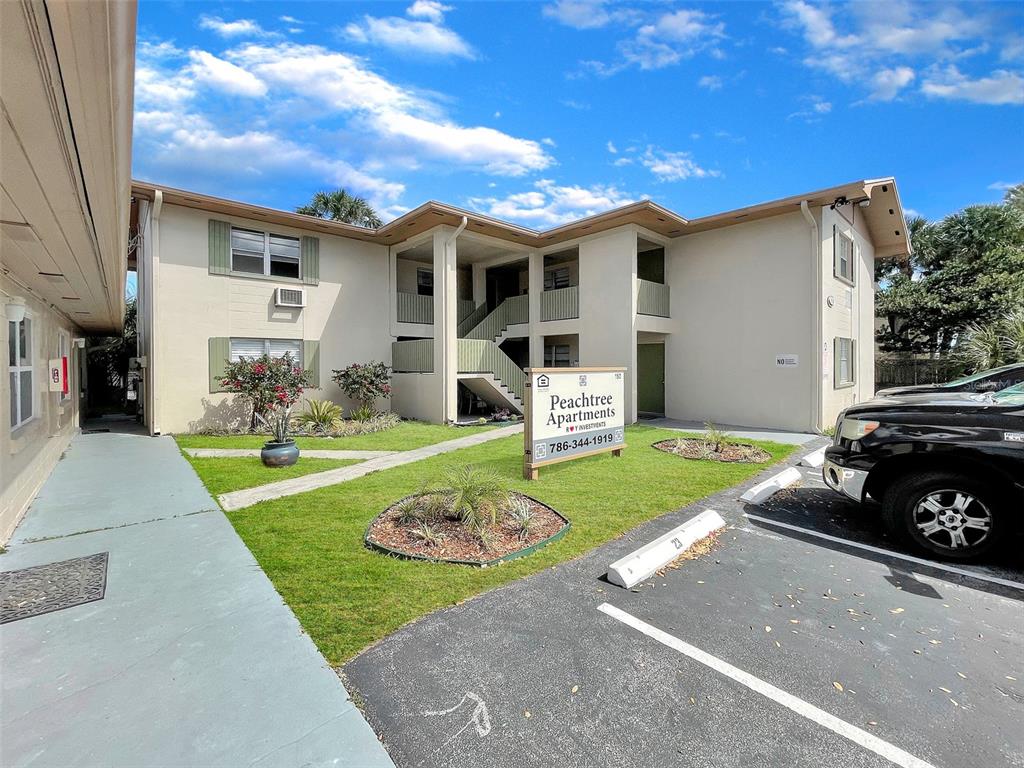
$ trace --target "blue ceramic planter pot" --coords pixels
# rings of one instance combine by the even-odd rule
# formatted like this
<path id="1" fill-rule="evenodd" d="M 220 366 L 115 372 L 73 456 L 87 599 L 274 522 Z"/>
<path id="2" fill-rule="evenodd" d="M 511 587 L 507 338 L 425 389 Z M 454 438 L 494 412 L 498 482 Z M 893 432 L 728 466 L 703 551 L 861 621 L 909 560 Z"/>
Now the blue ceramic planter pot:
<path id="1" fill-rule="evenodd" d="M 294 465 L 299 457 L 300 452 L 294 441 L 290 440 L 282 443 L 272 441 L 265 443 L 261 451 L 261 459 L 264 465 L 271 467 L 284 467 Z"/>

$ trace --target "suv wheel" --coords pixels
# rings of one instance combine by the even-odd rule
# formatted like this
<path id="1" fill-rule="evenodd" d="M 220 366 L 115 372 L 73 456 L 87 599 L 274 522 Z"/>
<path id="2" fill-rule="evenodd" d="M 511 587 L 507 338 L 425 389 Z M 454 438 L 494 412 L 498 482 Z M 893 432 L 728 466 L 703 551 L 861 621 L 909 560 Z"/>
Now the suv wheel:
<path id="1" fill-rule="evenodd" d="M 950 559 L 967 560 L 979 557 L 992 549 L 1002 536 L 1002 517 L 998 509 L 999 503 L 993 490 L 965 475 L 943 472 L 930 472 L 910 475 L 895 482 L 884 493 L 882 508 L 883 519 L 889 531 L 898 538 L 909 541 L 930 552 Z"/>

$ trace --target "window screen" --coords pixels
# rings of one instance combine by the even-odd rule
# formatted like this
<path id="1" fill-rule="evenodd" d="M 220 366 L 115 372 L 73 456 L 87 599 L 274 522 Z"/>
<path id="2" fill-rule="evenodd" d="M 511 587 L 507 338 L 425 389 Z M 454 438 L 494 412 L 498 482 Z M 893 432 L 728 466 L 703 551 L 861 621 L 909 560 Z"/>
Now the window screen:
<path id="1" fill-rule="evenodd" d="M 853 259 L 854 247 L 853 240 L 843 233 L 835 229 L 834 232 L 834 275 L 839 278 L 848 282 L 854 283 Z"/>
<path id="2" fill-rule="evenodd" d="M 232 250 L 232 271 L 256 274 L 264 274 L 264 233 L 232 228 L 231 236 Z"/>
<path id="3" fill-rule="evenodd" d="M 433 296 L 433 275 L 432 271 L 424 269 L 417 269 L 417 294 L 423 296 Z"/>
<path id="4" fill-rule="evenodd" d="M 546 291 L 559 289 L 569 287 L 570 283 L 570 275 L 568 267 L 564 267 L 545 271 L 544 276 L 544 290 Z"/>
<path id="5" fill-rule="evenodd" d="M 570 367 L 570 349 L 569 345 L 545 345 L 545 359 L 544 363 L 546 367 Z"/>
<path id="6" fill-rule="evenodd" d="M 834 344 L 835 366 L 835 385 L 839 386 L 854 384 L 854 342 L 851 338 L 836 337 Z"/>

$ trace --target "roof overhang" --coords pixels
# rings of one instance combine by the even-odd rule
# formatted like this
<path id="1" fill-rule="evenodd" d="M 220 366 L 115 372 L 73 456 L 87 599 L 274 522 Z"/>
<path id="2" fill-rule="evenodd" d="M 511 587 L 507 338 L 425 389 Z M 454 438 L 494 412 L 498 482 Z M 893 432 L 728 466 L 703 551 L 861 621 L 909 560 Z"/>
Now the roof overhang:
<path id="1" fill-rule="evenodd" d="M 544 248 L 625 225 L 635 225 L 669 238 L 695 233 L 798 211 L 803 200 L 813 207 L 829 205 L 842 197 L 854 204 L 867 200 L 869 205 L 862 208 L 877 252 L 910 253 L 894 179 L 855 182 L 701 218 L 689 220 L 649 200 L 640 201 L 543 231 L 531 229 L 439 202 L 429 201 L 375 230 L 299 214 L 136 181 L 133 186 L 134 196 L 151 199 L 157 187 L 162 191 L 164 203 L 361 240 L 390 246 L 409 240 L 440 225 L 459 226 L 465 217 L 467 231 L 531 248 Z"/>
<path id="2" fill-rule="evenodd" d="M 4 272 L 40 300 L 52 306 L 88 333 L 120 333 L 123 323 L 128 231 L 136 11 L 135 2 L 0 2 L 0 70 L 2 74 L 0 136 L 3 173 L 0 195 L 0 245 Z"/>

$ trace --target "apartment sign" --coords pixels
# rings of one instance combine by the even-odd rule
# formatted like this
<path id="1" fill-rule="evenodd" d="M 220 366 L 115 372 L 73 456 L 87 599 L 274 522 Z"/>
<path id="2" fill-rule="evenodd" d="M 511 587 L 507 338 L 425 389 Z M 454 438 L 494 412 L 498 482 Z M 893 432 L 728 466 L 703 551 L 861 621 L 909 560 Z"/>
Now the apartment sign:
<path id="1" fill-rule="evenodd" d="M 545 368 L 527 370 L 524 459 L 524 477 L 535 480 L 539 466 L 610 451 L 617 455 L 625 445 L 624 438 L 625 405 L 624 396 L 624 368 Z"/>

